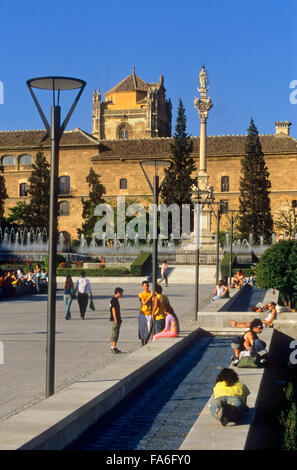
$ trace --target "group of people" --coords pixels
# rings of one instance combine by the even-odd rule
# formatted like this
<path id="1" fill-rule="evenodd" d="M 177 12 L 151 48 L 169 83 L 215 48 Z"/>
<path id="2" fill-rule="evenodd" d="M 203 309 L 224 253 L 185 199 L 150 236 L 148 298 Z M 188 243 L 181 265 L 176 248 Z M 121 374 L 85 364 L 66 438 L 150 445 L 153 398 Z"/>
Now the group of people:
<path id="1" fill-rule="evenodd" d="M 47 281 L 48 281 L 47 276 L 45 269 L 41 269 L 41 267 L 38 263 L 35 267 L 34 271 L 30 271 L 26 274 L 21 268 L 16 271 L 6 271 L 8 272 L 0 271 L 0 287 L 4 296 L 14 296 L 16 287 L 23 286 L 31 293 L 41 293 L 46 291 Z"/>
<path id="2" fill-rule="evenodd" d="M 210 411 L 214 418 L 220 421 L 224 427 L 230 422 L 238 423 L 247 409 L 247 397 L 250 393 L 247 386 L 240 381 L 237 374 L 234 369 L 224 368 L 217 377 L 215 386 L 213 390 L 214 394 L 214 399 L 210 406 Z M 241 335 L 234 338 L 231 345 L 234 354 L 232 363 L 233 367 L 238 365 L 241 357 L 248 356 L 255 357 L 260 367 L 269 364 L 269 355 L 266 349 L 266 344 L 257 336 L 262 333 L 263 329 L 268 327 L 272 327 L 277 314 L 277 307 L 274 301 L 267 303 L 250 307 L 253 312 L 266 312 L 266 316 L 263 321 L 259 316 L 250 322 L 238 322 L 232 319 L 230 321 L 232 327 L 237 328 L 247 328 L 247 331 Z"/>
<path id="3" fill-rule="evenodd" d="M 138 318 L 138 331 L 141 342 L 141 347 L 147 344 L 150 338 L 154 341 L 162 337 L 179 337 L 179 321 L 166 295 L 162 294 L 162 288 L 160 284 L 157 284 L 156 289 L 152 291 L 149 290 L 149 281 L 142 281 L 142 291 L 138 296 L 140 304 L 140 310 Z M 71 317 L 70 309 L 73 299 L 77 297 L 80 313 L 80 317 L 84 320 L 89 298 L 93 298 L 90 282 L 86 277 L 86 273 L 81 271 L 80 276 L 75 285 L 70 275 L 67 275 L 64 284 L 65 319 L 70 321 Z M 119 300 L 123 295 L 124 290 L 120 286 L 115 288 L 114 295 L 110 301 L 110 313 L 111 329 L 110 348 L 111 352 L 116 354 L 121 352 L 117 347 L 122 320 Z"/>

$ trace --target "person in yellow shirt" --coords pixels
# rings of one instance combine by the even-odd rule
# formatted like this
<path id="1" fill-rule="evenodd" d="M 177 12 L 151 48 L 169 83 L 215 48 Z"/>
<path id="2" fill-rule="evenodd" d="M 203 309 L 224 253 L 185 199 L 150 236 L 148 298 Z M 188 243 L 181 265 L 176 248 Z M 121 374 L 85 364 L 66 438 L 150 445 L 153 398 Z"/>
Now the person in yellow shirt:
<path id="1" fill-rule="evenodd" d="M 153 292 L 149 291 L 149 284 L 147 281 L 143 281 L 142 284 L 143 291 L 138 296 L 139 300 L 141 304 L 138 320 L 139 339 L 141 340 L 141 346 L 144 346 L 148 342 L 152 329 L 153 324 L 152 317 L 152 304 Z"/>
<path id="2" fill-rule="evenodd" d="M 162 287 L 158 284 L 157 283 L 155 294 L 152 300 L 153 300 L 153 304 L 152 317 L 154 328 L 154 333 L 157 334 L 164 330 L 165 326 L 165 319 L 166 315 L 165 308 L 166 305 L 169 305 L 169 301 L 167 297 L 168 296 L 163 295 L 162 292 Z"/>
<path id="3" fill-rule="evenodd" d="M 214 400 L 210 406 L 210 411 L 213 417 L 220 421 L 223 426 L 226 426 L 230 422 L 238 423 L 247 407 L 246 404 L 247 396 L 251 393 L 246 385 L 239 381 L 239 378 L 236 372 L 232 369 L 224 368 L 218 375 L 216 379 L 216 383 L 213 389 L 214 395 Z"/>

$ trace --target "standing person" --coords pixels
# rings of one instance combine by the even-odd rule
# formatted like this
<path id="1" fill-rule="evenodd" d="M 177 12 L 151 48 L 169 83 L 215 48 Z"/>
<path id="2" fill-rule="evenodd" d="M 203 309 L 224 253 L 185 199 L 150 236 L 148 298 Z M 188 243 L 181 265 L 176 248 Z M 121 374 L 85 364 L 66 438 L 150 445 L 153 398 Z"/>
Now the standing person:
<path id="1" fill-rule="evenodd" d="M 114 296 L 112 298 L 110 302 L 110 311 L 111 331 L 111 337 L 110 341 L 111 353 L 117 354 L 122 352 L 116 348 L 116 344 L 118 341 L 120 328 L 122 323 L 121 316 L 120 305 L 118 299 L 122 297 L 124 289 L 117 287 L 114 292 Z"/>
<path id="2" fill-rule="evenodd" d="M 142 284 L 143 291 L 138 295 L 139 301 L 140 299 L 141 306 L 138 318 L 139 336 L 140 341 L 141 339 L 141 346 L 144 346 L 148 342 L 152 329 L 153 324 L 152 323 L 152 304 L 153 292 L 149 292 L 149 284 L 147 281 L 143 281 Z"/>
<path id="3" fill-rule="evenodd" d="M 168 286 L 168 277 L 167 273 L 168 267 L 167 260 L 165 260 L 162 265 L 161 268 L 161 273 L 162 279 L 161 277 L 160 283 L 164 281 L 165 279 L 165 284 L 167 288 Z"/>
<path id="4" fill-rule="evenodd" d="M 165 305 L 170 303 L 167 297 L 168 296 L 163 295 L 162 292 L 162 287 L 158 284 L 157 284 L 153 299 L 152 298 L 153 304 L 152 317 L 154 329 L 155 334 L 159 333 L 164 330 L 165 326 L 165 315 L 166 317 L 165 309 Z"/>
<path id="5" fill-rule="evenodd" d="M 40 293 L 40 289 L 41 275 L 41 267 L 38 263 L 35 267 L 34 273 L 35 275 L 35 287 L 38 294 Z"/>
<path id="6" fill-rule="evenodd" d="M 89 293 L 92 300 L 92 295 L 91 286 L 89 280 L 85 277 L 86 275 L 85 271 L 81 271 L 80 275 L 80 279 L 77 280 L 75 288 L 75 292 L 79 291 L 78 292 L 78 302 L 80 311 L 80 315 L 83 320 L 84 318 L 88 303 L 88 295 Z"/>
<path id="7" fill-rule="evenodd" d="M 68 274 L 65 281 L 64 286 L 64 301 L 66 305 L 65 318 L 66 320 L 70 320 L 71 318 L 70 308 L 72 301 L 74 297 L 74 286 L 71 275 Z"/>

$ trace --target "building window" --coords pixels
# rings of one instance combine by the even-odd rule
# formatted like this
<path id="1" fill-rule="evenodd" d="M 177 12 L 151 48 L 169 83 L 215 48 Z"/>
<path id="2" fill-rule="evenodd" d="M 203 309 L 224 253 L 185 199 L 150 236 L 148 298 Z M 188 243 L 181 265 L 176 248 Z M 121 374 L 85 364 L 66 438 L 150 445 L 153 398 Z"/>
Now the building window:
<path id="1" fill-rule="evenodd" d="M 19 186 L 19 195 L 22 196 L 28 196 L 28 184 L 26 183 L 21 183 Z"/>
<path id="2" fill-rule="evenodd" d="M 120 180 L 120 189 L 127 189 L 127 179 L 123 178 L 121 179 Z"/>
<path id="3" fill-rule="evenodd" d="M 70 214 L 70 203 L 67 201 L 63 201 L 59 203 L 59 215 L 62 216 L 69 216 Z"/>
<path id="4" fill-rule="evenodd" d="M 129 138 L 129 131 L 127 127 L 128 126 L 122 126 L 124 127 L 120 127 L 119 132 L 119 139 L 122 140 L 128 140 Z"/>
<path id="5" fill-rule="evenodd" d="M 23 155 L 19 157 L 19 164 L 22 165 L 32 165 L 33 161 L 33 159 L 31 155 Z"/>
<path id="6" fill-rule="evenodd" d="M 229 201 L 227 200 L 220 200 L 220 210 L 221 214 L 226 214 L 228 212 L 229 208 Z"/>
<path id="7" fill-rule="evenodd" d="M 62 195 L 70 195 L 70 177 L 68 176 L 61 176 L 59 179 L 59 194 Z"/>
<path id="8" fill-rule="evenodd" d="M 6 156 L 2 157 L 2 165 L 4 166 L 15 165 L 16 161 L 15 157 L 13 156 Z"/>
<path id="9" fill-rule="evenodd" d="M 221 179 L 221 192 L 228 192 L 229 190 L 229 176 L 222 176 Z"/>

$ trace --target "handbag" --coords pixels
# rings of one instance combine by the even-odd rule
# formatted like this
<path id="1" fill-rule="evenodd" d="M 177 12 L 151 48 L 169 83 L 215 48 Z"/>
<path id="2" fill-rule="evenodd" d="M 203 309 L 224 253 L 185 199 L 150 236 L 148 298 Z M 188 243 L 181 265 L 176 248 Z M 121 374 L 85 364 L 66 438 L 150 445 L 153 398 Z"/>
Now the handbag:
<path id="1" fill-rule="evenodd" d="M 91 310 L 95 311 L 95 307 L 92 297 L 90 300 L 89 306 Z"/>
<path id="2" fill-rule="evenodd" d="M 258 368 L 258 358 L 255 356 L 244 356 L 242 357 L 241 357 L 237 365 L 238 368 Z"/>

